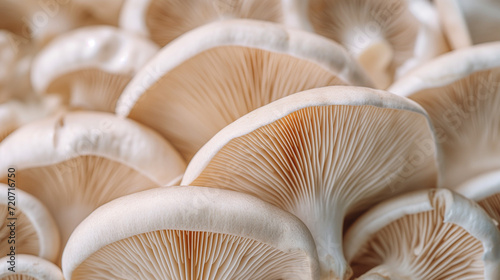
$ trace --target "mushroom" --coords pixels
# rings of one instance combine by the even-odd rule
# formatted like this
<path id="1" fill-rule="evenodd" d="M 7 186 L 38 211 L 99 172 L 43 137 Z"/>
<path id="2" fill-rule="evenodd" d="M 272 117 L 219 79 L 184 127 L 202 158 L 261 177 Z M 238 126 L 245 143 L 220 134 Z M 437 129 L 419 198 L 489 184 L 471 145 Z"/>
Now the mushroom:
<path id="1" fill-rule="evenodd" d="M 500 12 L 500 2 L 493 0 L 477 0 L 473 1 L 453 0 L 434 0 L 443 26 L 444 32 L 453 49 L 468 47 L 472 45 L 496 41 L 500 41 L 500 33 L 495 31 L 500 25 L 500 17 L 498 16 Z"/>
<path id="2" fill-rule="evenodd" d="M 0 230 L 0 256 L 8 256 L 22 254 L 26 254 L 35 255 L 50 261 L 55 261 L 59 254 L 60 244 L 59 233 L 56 225 L 52 217 L 46 208 L 39 200 L 27 193 L 21 190 L 16 188 L 16 184 L 17 178 L 12 176 L 9 181 L 10 185 L 0 183 L 0 218 L 2 222 Z M 15 250 L 12 250 L 12 245 Z"/>
<path id="3" fill-rule="evenodd" d="M 312 88 L 333 85 L 355 85 L 370 86 L 371 83 L 362 70 L 348 55 L 343 48 L 331 41 L 316 35 L 296 30 L 288 29 L 278 24 L 246 20 L 229 20 L 204 26 L 190 32 L 164 48 L 137 74 L 127 86 L 117 102 L 116 112 L 120 115 L 129 117 L 155 129 L 173 144 L 187 160 L 191 159 L 201 146 L 221 129 L 241 116 L 272 101 L 296 92 Z"/>
<path id="4" fill-rule="evenodd" d="M 92 26 L 78 29 L 63 35 L 54 40 L 36 56 L 31 71 L 31 78 L 34 89 L 41 93 L 59 93 L 70 97 L 69 103 L 75 107 L 82 107 L 88 109 L 107 111 L 113 111 L 117 98 L 135 73 L 157 52 L 158 48 L 150 41 L 110 26 Z"/>
<path id="5" fill-rule="evenodd" d="M 9 280 L 65 280 L 59 267 L 52 263 L 42 258 L 25 254 L 20 254 L 16 255 L 14 263 L 16 267 L 11 270 L 11 261 L 9 256 L 7 256 L 0 258 L 0 279 Z"/>
<path id="6" fill-rule="evenodd" d="M 350 272 L 342 252 L 342 231 L 344 218 L 355 215 L 381 200 L 409 190 L 436 186 L 437 177 L 436 150 L 432 130 L 427 116 L 423 109 L 412 101 L 381 91 L 358 87 L 333 86 L 309 90 L 285 97 L 251 112 L 225 127 L 200 149 L 189 164 L 181 184 L 228 189 L 251 194 L 292 213 L 301 219 L 308 227 L 316 242 L 323 279 L 348 279 Z"/>
<path id="7" fill-rule="evenodd" d="M 440 29 L 437 13 L 431 3 L 426 0 L 389 0 L 385 1 L 373 0 L 338 0 L 334 1 L 324 0 L 309 0 L 309 11 L 308 16 L 315 31 L 321 35 L 334 40 L 344 45 L 359 62 L 370 76 L 378 88 L 387 88 L 391 83 L 409 70 L 438 55 L 448 50 L 447 46 Z"/>
<path id="8" fill-rule="evenodd" d="M 500 115 L 498 109 L 500 105 L 500 42 L 479 45 L 465 49 L 457 50 L 439 57 L 417 69 L 391 86 L 388 90 L 399 95 L 406 96 L 420 104 L 428 113 L 433 123 L 442 153 L 442 172 L 443 186 L 447 188 L 455 188 L 463 182 L 484 173 L 500 169 Z"/>
<path id="9" fill-rule="evenodd" d="M 346 258 L 351 264 L 355 273 L 359 280 L 392 279 L 476 279 L 494 280 L 500 279 L 500 234 L 491 218 L 475 203 L 447 189 L 423 190 L 419 192 L 411 193 L 383 202 L 370 210 L 356 221 L 345 235 L 344 245 Z"/>
<path id="10" fill-rule="evenodd" d="M 120 22 L 120 27 L 126 30 L 149 37 L 156 43 L 162 47 L 181 35 L 200 26 L 223 19 L 236 18 L 242 18 L 278 22 L 282 22 L 283 14 L 289 12 L 283 10 L 282 2 L 291 2 L 280 0 L 217 0 L 213 1 L 195 0 L 125 0 L 121 13 Z"/>
<path id="11" fill-rule="evenodd" d="M 103 24 L 118 26 L 119 22 L 120 13 L 124 2 L 124 0 L 72 0 L 72 5 L 73 3 L 75 9 L 82 9 L 86 11 L 92 15 L 95 19 L 100 21 Z"/>
<path id="12" fill-rule="evenodd" d="M 172 146 L 153 131 L 128 119 L 122 119 L 108 113 L 86 112 L 71 112 L 31 123 L 20 128 L 0 143 L 0 181 L 7 182 L 7 168 L 15 165 L 18 187 L 36 197 L 46 205 L 59 226 L 63 245 L 77 224 L 99 206 L 117 197 L 142 190 L 165 185 L 181 176 L 186 164 Z"/>
<path id="13" fill-rule="evenodd" d="M 307 280 L 318 279 L 317 259 L 314 242 L 306 227 L 294 216 L 251 196 L 231 191 L 186 186 L 153 189 L 122 197 L 106 204 L 97 209 L 76 228 L 65 248 L 62 261 L 63 272 L 66 280 L 89 279 L 141 279 L 145 280 L 168 279 L 287 279 Z"/>

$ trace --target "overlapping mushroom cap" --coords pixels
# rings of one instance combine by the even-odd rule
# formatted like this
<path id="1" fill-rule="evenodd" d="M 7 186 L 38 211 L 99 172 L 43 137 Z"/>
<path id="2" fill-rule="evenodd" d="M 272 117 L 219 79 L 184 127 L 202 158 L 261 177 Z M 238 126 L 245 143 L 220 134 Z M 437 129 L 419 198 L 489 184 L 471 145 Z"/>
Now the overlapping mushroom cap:
<path id="1" fill-rule="evenodd" d="M 131 81 L 118 101 L 116 110 L 118 114 L 132 118 L 157 130 L 177 148 L 186 159 L 190 159 L 204 143 L 225 126 L 241 116 L 272 101 L 296 92 L 312 88 L 333 85 L 352 85 L 369 86 L 371 83 L 359 66 L 354 62 L 340 46 L 331 41 L 316 35 L 296 30 L 289 29 L 277 24 L 246 20 L 233 20 L 224 22 L 218 22 L 193 30 L 166 47 L 143 68 Z"/>
<path id="2" fill-rule="evenodd" d="M 36 197 L 46 205 L 59 226 L 64 243 L 73 229 L 82 220 L 95 208 L 117 197 L 142 190 L 164 185 L 180 176 L 184 170 L 186 164 L 172 146 L 153 131 L 130 120 L 120 118 L 108 113 L 72 112 L 26 125 L 14 132 L 0 143 L 0 181 L 7 182 L 6 173 L 9 166 L 15 166 L 18 179 L 18 187 Z"/>
<path id="3" fill-rule="evenodd" d="M 423 106 L 429 114 L 435 128 L 438 142 L 442 148 L 443 161 L 442 165 L 443 177 L 443 187 L 454 188 L 465 181 L 484 173 L 500 169 L 500 103 L 500 42 L 479 45 L 466 49 L 457 50 L 442 56 L 422 66 L 398 81 L 390 87 L 389 91 L 408 97 Z"/>
<path id="4" fill-rule="evenodd" d="M 118 97 L 132 77 L 158 50 L 157 46 L 146 39 L 109 26 L 92 26 L 78 29 L 58 37 L 39 53 L 35 59 L 31 71 L 31 78 L 34 89 L 40 93 L 58 93 L 69 96 L 69 103 L 73 106 L 105 111 L 113 111 Z"/>
<path id="5" fill-rule="evenodd" d="M 67 280 L 86 279 L 180 279 L 184 280 L 197 279 L 209 280 L 238 279 L 295 279 L 299 280 L 318 279 L 318 266 L 314 242 L 306 227 L 295 216 L 251 196 L 231 191 L 194 187 L 167 187 L 149 190 L 119 198 L 100 207 L 82 222 L 73 233 L 64 251 L 62 262 L 63 272 Z"/>
<path id="6" fill-rule="evenodd" d="M 9 181 L 11 188 L 7 185 L 0 183 L 0 218 L 2 222 L 0 230 L 0 255 L 3 256 L 10 254 L 10 247 L 15 246 L 15 254 L 26 254 L 35 255 L 50 261 L 55 261 L 59 254 L 60 246 L 60 242 L 58 228 L 49 212 L 43 204 L 34 197 L 19 189 L 16 189 L 16 178 L 12 177 Z"/>
<path id="7" fill-rule="evenodd" d="M 500 233 L 496 228 L 494 221 L 474 202 L 446 189 L 421 191 L 404 195 L 381 203 L 359 218 L 346 234 L 344 243 L 346 257 L 352 265 L 356 276 L 363 274 L 359 279 L 367 280 L 384 279 L 390 280 L 403 279 L 481 279 L 492 280 L 500 278 Z"/>
<path id="8" fill-rule="evenodd" d="M 65 280 L 59 267 L 52 263 L 42 258 L 30 255 L 22 254 L 16 255 L 14 272 L 8 269 L 11 268 L 10 257 L 8 256 L 0 258 L 0 279 L 5 280 Z"/>
<path id="9" fill-rule="evenodd" d="M 414 189 L 435 186 L 437 173 L 436 150 L 432 131 L 426 113 L 416 103 L 389 93 L 366 88 L 336 86 L 310 90 L 289 96 L 257 109 L 234 122 L 215 135 L 195 156 L 190 163 L 183 178 L 182 184 L 229 189 L 251 194 L 293 213 L 307 225 L 316 241 L 323 279 L 343 279 L 349 276 L 349 269 L 342 254 L 342 225 L 345 217 L 364 210 L 378 201 L 396 194 Z"/>

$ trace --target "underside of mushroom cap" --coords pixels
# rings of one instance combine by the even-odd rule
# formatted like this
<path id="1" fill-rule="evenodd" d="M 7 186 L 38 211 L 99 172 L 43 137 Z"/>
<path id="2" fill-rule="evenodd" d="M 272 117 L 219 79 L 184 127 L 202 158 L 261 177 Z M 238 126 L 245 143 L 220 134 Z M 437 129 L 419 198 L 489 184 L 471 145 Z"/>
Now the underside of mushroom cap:
<path id="1" fill-rule="evenodd" d="M 396 194 L 418 188 L 436 186 L 436 154 L 432 131 L 425 113 L 419 106 L 412 102 L 384 92 L 365 88 L 334 86 L 305 91 L 286 97 L 253 111 L 229 125 L 212 138 L 192 159 L 183 177 L 182 185 L 196 185 L 234 190 L 251 194 L 291 212 L 300 218 L 308 227 L 315 239 L 324 277 L 336 277 L 341 279 L 350 276 L 342 254 L 342 224 L 345 216 L 364 210 L 378 201 Z M 390 141 L 385 138 L 391 134 Z"/>
<path id="2" fill-rule="evenodd" d="M 0 217 L 3 222 L 0 232 L 0 244 L 3 244 L 0 250 L 0 255 L 4 256 L 10 253 L 10 244 L 14 245 L 16 254 L 26 254 L 35 255 L 54 262 L 59 254 L 60 244 L 58 228 L 49 212 L 43 204 L 34 197 L 23 191 L 15 188 L 16 184 L 16 178 L 13 178 L 9 183 L 15 187 L 10 189 L 8 185 L 0 183 Z M 9 222 L 14 222 L 14 228 L 10 228 Z M 15 243 L 11 243 L 13 239 Z"/>
<path id="3" fill-rule="evenodd" d="M 164 46 L 176 38 L 185 33 L 200 26 L 223 19 L 242 18 L 276 22 L 282 22 L 283 14 L 282 0 L 268 0 L 264 1 L 258 0 L 217 0 L 213 1 L 195 0 L 169 0 L 165 1 L 155 0 L 126 0 L 121 13 L 120 25 L 123 29 L 135 32 L 149 37 L 160 46 Z"/>
<path id="4" fill-rule="evenodd" d="M 110 26 L 93 26 L 78 29 L 63 35 L 54 40 L 38 54 L 33 63 L 31 74 L 31 79 L 35 90 L 40 93 L 58 93 L 69 96 L 69 103 L 74 106 L 107 111 L 113 111 L 118 97 L 134 74 L 158 51 L 158 47 L 148 40 Z"/>
<path id="5" fill-rule="evenodd" d="M 54 264 L 42 258 L 25 254 L 19 254 L 15 256 L 14 267 L 13 269 L 10 262 L 11 261 L 9 256 L 7 256 L 0 258 L 0 279 L 5 280 L 64 280 L 61 270 Z M 11 267 L 14 271 L 9 270 Z"/>
<path id="6" fill-rule="evenodd" d="M 371 209 L 355 222 L 346 234 L 344 243 L 346 257 L 351 264 L 356 276 L 362 275 L 359 279 L 471 279 L 497 279 L 500 275 L 500 233 L 495 227 L 494 221 L 474 202 L 446 189 L 422 191 L 411 193 L 386 201 Z"/>
<path id="7" fill-rule="evenodd" d="M 66 279 L 102 279 L 130 277 L 137 279 L 298 279 L 317 279 L 317 259 L 314 243 L 306 227 L 294 216 L 251 196 L 231 191 L 197 187 L 170 187 L 154 189 L 119 198 L 99 208 L 80 224 L 70 238 L 63 254 L 62 266 Z"/>
<path id="8" fill-rule="evenodd" d="M 371 84 L 361 69 L 338 44 L 319 36 L 296 30 L 291 30 L 275 24 L 246 20 L 232 20 L 224 23 L 220 22 L 199 28 L 185 35 L 166 47 L 132 79 L 117 103 L 116 113 L 132 118 L 157 130 L 175 146 L 189 160 L 199 148 L 223 127 L 250 111 L 289 94 L 316 87 L 343 84 L 367 86 Z"/>

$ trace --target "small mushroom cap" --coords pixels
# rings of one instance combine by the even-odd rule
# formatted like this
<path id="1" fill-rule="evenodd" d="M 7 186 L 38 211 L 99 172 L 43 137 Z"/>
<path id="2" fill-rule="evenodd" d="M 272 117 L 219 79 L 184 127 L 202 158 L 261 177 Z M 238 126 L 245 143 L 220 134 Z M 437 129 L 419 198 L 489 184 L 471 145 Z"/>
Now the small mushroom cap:
<path id="1" fill-rule="evenodd" d="M 62 265 L 66 279 L 94 279 L 98 276 L 106 278 L 121 278 L 125 275 L 137 279 L 302 279 L 317 279 L 317 258 L 314 243 L 306 227 L 295 217 L 254 197 L 236 192 L 198 187 L 169 187 L 154 189 L 119 198 L 104 205 L 96 210 L 78 226 L 72 235 L 63 253 Z"/>
<path id="2" fill-rule="evenodd" d="M 60 244 L 59 234 L 57 226 L 49 212 L 43 204 L 39 200 L 27 193 L 19 189 L 10 190 L 8 185 L 0 183 L 0 211 L 3 223 L 1 229 L 8 228 L 9 221 L 15 221 L 16 225 L 15 233 L 15 240 L 16 254 L 26 254 L 35 255 L 53 262 L 56 261 L 59 254 Z M 10 231 L 0 232 L 0 238 L 1 244 L 4 244 L 0 250 L 1 255 L 4 256 L 8 254 L 9 246 L 7 241 Z M 16 177 L 11 182 L 15 186 Z M 7 204 L 8 201 L 13 201 L 15 204 Z M 12 212 L 9 206 L 16 209 Z M 16 220 L 8 220 L 8 218 L 16 218 Z M 16 198 L 12 200 L 8 198 Z"/>
<path id="3" fill-rule="evenodd" d="M 323 277 L 349 277 L 349 269 L 342 255 L 342 225 L 347 215 L 354 215 L 383 199 L 412 189 L 435 186 L 437 178 L 436 150 L 432 130 L 425 112 L 416 103 L 389 93 L 366 88 L 335 86 L 309 90 L 288 96 L 253 111 L 237 120 L 220 131 L 194 156 L 183 177 L 182 185 L 196 185 L 235 190 L 251 194 L 293 213 L 307 225 L 316 241 Z"/>
<path id="4" fill-rule="evenodd" d="M 361 69 L 348 55 L 343 48 L 331 41 L 316 35 L 297 30 L 289 29 L 277 24 L 247 20 L 229 20 L 204 26 L 190 32 L 164 48 L 134 77 L 118 100 L 116 110 L 119 115 L 130 117 L 155 129 L 176 146 L 186 159 L 190 159 L 203 144 L 218 131 L 231 122 L 250 111 L 282 97 L 300 91 L 317 87 L 342 84 L 370 86 L 370 82 Z"/>
<path id="5" fill-rule="evenodd" d="M 16 254 L 15 259 L 15 272 L 9 271 L 10 263 L 9 263 L 11 257 L 7 256 L 0 258 L 0 279 L 11 280 L 64 280 L 63 274 L 59 268 L 54 264 L 42 258 L 30 255 L 24 254 Z"/>
<path id="6" fill-rule="evenodd" d="M 31 78 L 34 89 L 39 93 L 52 92 L 71 95 L 71 105 L 103 110 L 113 110 L 117 99 L 122 90 L 136 72 L 158 51 L 158 47 L 148 40 L 111 26 L 92 26 L 77 29 L 56 38 L 39 53 L 34 60 L 31 72 Z"/>
<path id="7" fill-rule="evenodd" d="M 350 227 L 345 236 L 344 241 L 345 254 L 348 261 L 362 267 L 361 271 L 366 271 L 373 267 L 371 272 L 358 279 L 376 279 L 368 277 L 377 274 L 387 277 L 381 279 L 402 279 L 409 276 L 421 279 L 464 279 L 468 277 L 476 278 L 484 276 L 487 280 L 500 279 L 500 233 L 496 228 L 493 220 L 475 203 L 447 189 L 438 190 L 423 190 L 403 195 L 383 202 L 371 209 L 361 217 Z M 389 275 L 401 277 L 389 277 Z"/>

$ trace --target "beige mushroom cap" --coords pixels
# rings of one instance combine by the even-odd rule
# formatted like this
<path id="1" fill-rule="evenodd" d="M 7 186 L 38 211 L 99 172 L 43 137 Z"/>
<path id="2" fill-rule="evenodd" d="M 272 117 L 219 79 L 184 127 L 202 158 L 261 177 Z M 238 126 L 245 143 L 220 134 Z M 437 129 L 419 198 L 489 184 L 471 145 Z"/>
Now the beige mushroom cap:
<path id="1" fill-rule="evenodd" d="M 62 35 L 55 39 L 36 56 L 31 71 L 31 78 L 34 89 L 40 93 L 57 93 L 70 95 L 70 105 L 100 110 L 109 111 L 114 110 L 116 100 L 132 77 L 158 51 L 158 47 L 148 40 L 111 26 L 92 26 L 77 29 Z"/>
<path id="2" fill-rule="evenodd" d="M 231 191 L 197 187 L 169 187 L 149 190 L 119 198 L 100 207 L 79 225 L 72 235 L 63 253 L 62 266 L 66 279 L 94 279 L 98 275 L 105 278 L 168 279 L 318 279 L 317 258 L 313 240 L 306 227 L 294 216 L 251 196 Z"/>
<path id="3" fill-rule="evenodd" d="M 64 280 L 63 274 L 59 268 L 54 264 L 42 258 L 30 255 L 22 254 L 17 254 L 15 262 L 15 273 L 8 270 L 10 266 L 9 262 L 10 260 L 8 256 L 0 258 L 0 279 L 11 280 Z"/>
<path id="4" fill-rule="evenodd" d="M 10 190 L 8 185 L 0 183 L 0 216 L 2 219 L 2 230 L 0 230 L 0 241 L 2 245 L 0 251 L 0 255 L 5 257 L 9 252 L 9 247 L 8 238 L 11 234 L 8 226 L 9 222 L 15 222 L 15 239 L 16 254 L 25 254 L 36 255 L 40 257 L 55 262 L 59 254 L 60 242 L 58 228 L 49 212 L 46 208 L 39 200 L 27 193 L 19 189 Z M 16 187 L 16 178 L 11 178 L 10 183 Z M 16 218 L 14 221 L 7 218 Z M 14 203 L 7 203 L 10 201 Z"/>
<path id="5" fill-rule="evenodd" d="M 423 279 L 484 279 L 491 280 L 500 278 L 500 232 L 496 229 L 494 221 L 475 203 L 447 189 L 427 190 L 406 194 L 381 203 L 367 212 L 354 223 L 345 235 L 344 244 L 346 258 L 352 264 L 357 276 L 366 272 L 360 279 L 404 279 L 408 278 Z"/>
<path id="6" fill-rule="evenodd" d="M 255 110 L 242 117 L 226 127 L 217 134 L 194 156 L 183 177 L 182 185 L 196 185 L 234 190 L 251 194 L 293 213 L 305 223 L 315 238 L 321 266 L 323 279 L 349 277 L 349 269 L 342 255 L 342 225 L 346 216 L 356 214 L 383 199 L 412 189 L 435 186 L 437 178 L 436 150 L 431 126 L 423 109 L 413 102 L 385 92 L 366 88 L 336 86 L 309 90 L 286 97 Z"/>
<path id="7" fill-rule="evenodd" d="M 203 144 L 222 128 L 239 117 L 272 101 L 296 92 L 317 87 L 342 84 L 368 86 L 372 85 L 359 66 L 351 59 L 343 48 L 331 41 L 316 35 L 297 30 L 289 29 L 277 24 L 247 20 L 229 20 L 204 26 L 190 32 L 165 47 L 134 77 L 118 100 L 116 110 L 119 115 L 127 116 L 151 127 L 158 131 L 180 151 L 186 159 L 190 159 Z"/>

